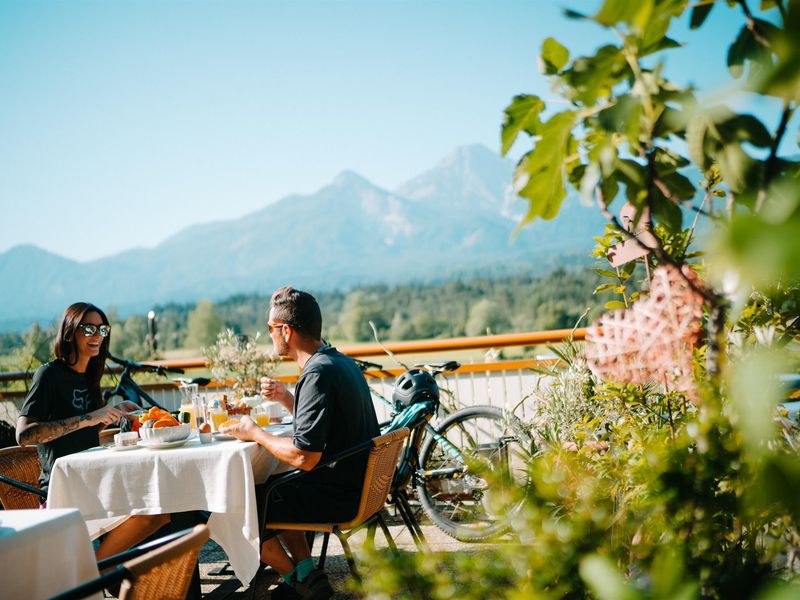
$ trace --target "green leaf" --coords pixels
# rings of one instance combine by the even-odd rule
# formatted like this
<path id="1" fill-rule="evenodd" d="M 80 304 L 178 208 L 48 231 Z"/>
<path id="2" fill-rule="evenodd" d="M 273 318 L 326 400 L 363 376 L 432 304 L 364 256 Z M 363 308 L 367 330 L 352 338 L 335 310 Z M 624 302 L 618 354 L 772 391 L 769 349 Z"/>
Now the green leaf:
<path id="1" fill-rule="evenodd" d="M 568 99 L 590 105 L 594 104 L 598 98 L 604 98 L 610 96 L 615 85 L 624 79 L 629 73 L 629 69 L 620 48 L 613 45 L 606 45 L 599 48 L 593 56 L 578 57 L 572 63 L 571 67 L 565 70 L 561 76 L 562 80 L 567 87 L 563 93 Z"/>
<path id="2" fill-rule="evenodd" d="M 713 8 L 714 4 L 712 1 L 705 4 L 699 4 L 694 7 L 691 14 L 690 25 L 690 29 L 694 30 L 702 26 Z"/>
<path id="3" fill-rule="evenodd" d="M 663 225 L 671 233 L 676 233 L 681 230 L 682 220 L 682 212 L 679 206 L 666 199 L 659 193 L 654 193 L 659 197 L 659 201 L 653 202 L 651 206 L 654 219 Z"/>
<path id="4" fill-rule="evenodd" d="M 640 50 L 639 55 L 643 57 L 663 50 L 685 46 L 684 44 L 666 36 L 660 38 L 653 43 L 644 47 Z"/>
<path id="5" fill-rule="evenodd" d="M 655 149 L 654 159 L 658 173 L 662 175 L 669 173 L 688 166 L 691 164 L 689 160 L 666 148 L 659 147 Z"/>
<path id="6" fill-rule="evenodd" d="M 653 12 L 654 6 L 654 0 L 605 0 L 600 10 L 595 16 L 595 20 L 601 24 L 607 26 L 614 26 L 621 22 L 628 24 L 633 30 L 640 33 L 643 32 Z"/>
<path id="7" fill-rule="evenodd" d="M 711 161 L 705 151 L 705 137 L 711 122 L 707 114 L 702 112 L 694 115 L 689 121 L 686 131 L 686 135 L 689 152 L 692 159 L 703 171 L 707 170 L 711 165 Z"/>
<path id="8" fill-rule="evenodd" d="M 543 72 L 548 75 L 558 73 L 565 67 L 569 60 L 569 51 L 565 47 L 552 37 L 547 37 L 542 44 L 541 57 L 541 63 Z"/>
<path id="9" fill-rule="evenodd" d="M 609 301 L 604 304 L 604 308 L 608 310 L 624 309 L 627 308 L 624 302 L 620 301 Z"/>
<path id="10" fill-rule="evenodd" d="M 590 17 L 585 14 L 576 11 L 571 9 L 564 9 L 563 11 L 564 17 L 575 20 L 590 20 Z"/>
<path id="11" fill-rule="evenodd" d="M 599 268 L 593 268 L 592 271 L 601 276 L 605 277 L 609 277 L 617 280 L 617 273 L 611 270 Z M 615 285 L 614 283 L 610 285 Z"/>
<path id="12" fill-rule="evenodd" d="M 770 147 L 772 143 L 772 139 L 770 133 L 760 120 L 754 116 L 749 114 L 741 114 L 733 117 L 719 124 L 718 127 L 724 138 L 744 142 L 748 142 L 758 147 Z"/>
<path id="13" fill-rule="evenodd" d="M 729 48 L 727 59 L 727 65 L 732 77 L 738 79 L 743 74 L 745 59 L 749 52 L 749 49 L 754 42 L 752 37 L 752 33 L 748 30 L 746 26 L 743 26 L 734 42 Z"/>
<path id="14" fill-rule="evenodd" d="M 673 195 L 674 195 L 682 200 L 688 200 L 695 197 L 697 191 L 695 187 L 687 177 L 677 172 L 673 171 L 673 172 L 665 174 L 661 176 L 662 180 L 666 183 Z"/>
<path id="15" fill-rule="evenodd" d="M 614 105 L 601 111 L 597 116 L 597 120 L 600 126 L 608 132 L 617 133 L 625 133 L 629 142 L 632 146 L 638 145 L 638 138 L 641 128 L 641 122 L 642 106 L 640 101 L 627 94 L 619 97 Z"/>
<path id="16" fill-rule="evenodd" d="M 781 280 L 787 283 L 800 281 L 800 263 L 797 259 L 800 254 L 800 214 L 796 212 L 788 219 L 779 223 L 766 222 L 760 216 L 744 215 L 736 215 L 728 227 L 722 230 L 716 240 L 714 251 L 718 263 L 715 267 L 718 273 L 732 267 L 736 268 L 742 280 L 759 288 L 773 286 L 775 281 Z"/>
<path id="17" fill-rule="evenodd" d="M 616 289 L 617 284 L 613 283 L 605 283 L 596 287 L 593 292 L 594 295 L 607 291 Z"/>
<path id="18" fill-rule="evenodd" d="M 554 115 L 540 127 L 539 132 L 541 137 L 532 151 L 525 155 L 520 162 L 515 173 L 515 183 L 519 195 L 529 200 L 529 209 L 520 226 L 538 217 L 548 220 L 554 218 L 558 213 L 566 193 L 564 177 L 565 173 L 565 162 L 572 138 L 572 131 L 576 116 L 573 111 L 565 111 Z"/>
<path id="19" fill-rule="evenodd" d="M 590 555 L 581 560 L 579 571 L 581 577 L 586 585 L 599 600 L 635 600 L 641 597 L 637 593 L 627 586 L 623 577 L 608 558 L 600 555 Z"/>
<path id="20" fill-rule="evenodd" d="M 725 145 L 717 154 L 716 158 L 719 169 L 723 179 L 733 192 L 739 192 L 743 191 L 746 182 L 747 172 L 753 162 L 746 154 L 738 144 L 731 143 Z"/>
<path id="21" fill-rule="evenodd" d="M 539 115 L 546 105 L 538 96 L 530 95 L 519 95 L 514 97 L 511 104 L 506 108 L 501 133 L 501 140 L 502 144 L 501 153 L 505 156 L 522 130 L 531 135 L 535 135 L 540 125 Z"/>

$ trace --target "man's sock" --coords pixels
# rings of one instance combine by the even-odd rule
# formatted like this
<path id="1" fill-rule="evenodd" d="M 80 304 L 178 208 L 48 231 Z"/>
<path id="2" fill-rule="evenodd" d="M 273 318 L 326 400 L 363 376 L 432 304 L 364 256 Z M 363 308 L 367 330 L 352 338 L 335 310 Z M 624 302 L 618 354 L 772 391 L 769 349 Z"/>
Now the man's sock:
<path id="1" fill-rule="evenodd" d="M 281 574 L 283 581 L 289 586 L 294 586 L 296 580 L 296 576 L 297 568 L 296 568 L 286 574 Z"/>
<path id="2" fill-rule="evenodd" d="M 313 571 L 315 567 L 313 559 L 309 557 L 309 558 L 304 559 L 297 564 L 294 571 L 295 577 L 297 582 L 305 581 L 309 574 Z"/>

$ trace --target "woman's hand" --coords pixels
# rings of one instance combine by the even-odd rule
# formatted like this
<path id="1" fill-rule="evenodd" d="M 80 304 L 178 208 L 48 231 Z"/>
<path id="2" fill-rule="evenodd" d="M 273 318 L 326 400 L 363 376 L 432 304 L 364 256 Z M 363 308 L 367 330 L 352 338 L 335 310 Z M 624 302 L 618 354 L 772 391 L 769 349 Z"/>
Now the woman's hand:
<path id="1" fill-rule="evenodd" d="M 110 406 L 106 406 L 89 413 L 86 416 L 90 417 L 91 425 L 109 425 L 118 423 L 121 417 L 127 416 L 127 412 L 116 407 Z"/>
<path id="2" fill-rule="evenodd" d="M 143 410 L 142 407 L 131 401 L 127 400 L 116 405 L 114 407 L 125 411 L 128 413 Z"/>
<path id="3" fill-rule="evenodd" d="M 264 400 L 273 401 L 277 401 L 285 407 L 288 411 L 293 412 L 294 397 L 282 382 L 272 378 L 264 377 L 260 379 L 261 395 Z"/>
<path id="4" fill-rule="evenodd" d="M 238 424 L 220 428 L 220 432 L 227 435 L 231 435 L 236 438 L 243 441 L 254 441 L 254 437 L 256 432 L 261 430 L 255 422 L 249 416 L 245 416 L 240 419 L 239 420 Z"/>

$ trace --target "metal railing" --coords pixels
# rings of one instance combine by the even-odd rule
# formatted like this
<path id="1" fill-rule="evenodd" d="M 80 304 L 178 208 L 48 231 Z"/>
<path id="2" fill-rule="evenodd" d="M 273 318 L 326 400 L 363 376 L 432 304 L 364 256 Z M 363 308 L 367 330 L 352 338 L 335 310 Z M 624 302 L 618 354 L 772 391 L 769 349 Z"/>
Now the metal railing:
<path id="1" fill-rule="evenodd" d="M 367 371 L 366 375 L 374 388 L 386 397 L 390 397 L 394 379 L 403 369 L 394 366 L 384 352 L 383 346 L 397 356 L 425 354 L 438 356 L 424 358 L 432 362 L 449 359 L 448 352 L 517 347 L 529 347 L 562 342 L 567 339 L 578 341 L 585 340 L 586 328 L 581 328 L 470 337 L 392 342 L 381 345 L 374 343 L 337 346 L 340 351 L 352 357 L 375 357 L 388 368 L 382 370 Z M 553 361 L 548 358 L 537 357 L 508 360 L 479 361 L 463 364 L 454 372 L 440 375 L 440 385 L 450 390 L 457 405 L 486 404 L 513 409 L 535 386 L 539 376 L 535 369 Z M 172 382 L 141 384 L 158 401 L 169 408 L 177 408 L 179 401 L 178 390 Z M 25 395 L 24 391 L 0 391 L 0 418 L 9 421 L 18 410 Z M 209 370 L 204 358 L 152 361 L 147 363 L 179 368 L 189 371 Z M 10 372 L 0 372 L 0 382 L 25 381 L 33 375 L 28 371 Z M 284 374 L 276 376 L 290 386 L 297 380 L 298 374 Z M 211 392 L 224 392 L 227 387 L 223 384 L 212 384 Z M 528 407 L 522 404 L 520 417 L 524 417 Z M 118 368 L 111 368 L 108 373 L 120 372 Z"/>

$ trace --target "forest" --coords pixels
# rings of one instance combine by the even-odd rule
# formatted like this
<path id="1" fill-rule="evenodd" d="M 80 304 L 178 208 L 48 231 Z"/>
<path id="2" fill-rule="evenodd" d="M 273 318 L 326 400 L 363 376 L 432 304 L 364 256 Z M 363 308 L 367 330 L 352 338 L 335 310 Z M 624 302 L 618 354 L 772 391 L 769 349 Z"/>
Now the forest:
<path id="1" fill-rule="evenodd" d="M 589 311 L 582 324 L 600 312 L 602 301 L 592 294 L 600 277 L 590 269 L 570 270 L 560 268 L 541 278 L 523 274 L 493 278 L 489 276 L 462 281 L 449 281 L 437 283 L 410 283 L 396 286 L 372 285 L 345 291 L 319 292 L 309 290 L 317 297 L 323 312 L 323 334 L 327 339 L 344 342 L 361 342 L 373 339 L 368 322 L 374 322 L 383 340 L 401 340 L 482 335 L 493 333 L 571 328 Z M 196 303 L 155 306 L 157 333 L 155 354 L 148 342 L 148 320 L 145 314 L 135 314 L 122 318 L 113 307 L 105 307 L 112 325 L 111 350 L 113 354 L 132 359 L 162 357 L 182 348 L 193 356 L 200 356 L 200 348 L 212 344 L 220 330 L 229 328 L 237 333 L 252 337 L 264 331 L 269 295 L 234 295 L 216 303 L 204 299 Z M 50 326 L 32 325 L 25 333 L 0 333 L 0 370 L 30 369 L 50 359 L 57 315 Z"/>

